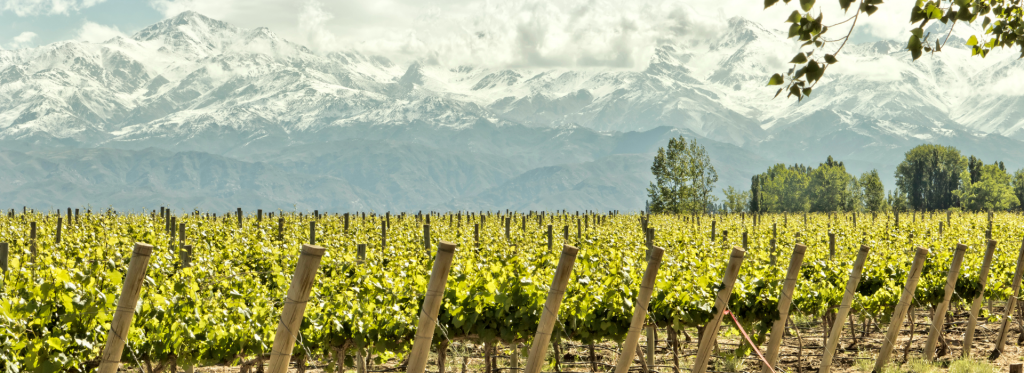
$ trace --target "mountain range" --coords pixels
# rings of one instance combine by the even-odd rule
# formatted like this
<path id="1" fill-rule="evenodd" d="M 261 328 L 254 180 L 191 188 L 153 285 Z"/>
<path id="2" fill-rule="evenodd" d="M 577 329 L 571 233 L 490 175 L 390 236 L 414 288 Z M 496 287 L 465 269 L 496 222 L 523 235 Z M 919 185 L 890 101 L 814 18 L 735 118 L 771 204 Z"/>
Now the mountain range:
<path id="1" fill-rule="evenodd" d="M 714 40 L 656 47 L 648 64 L 635 69 L 442 66 L 426 60 L 403 64 L 353 51 L 320 53 L 279 37 L 267 28 L 245 29 L 188 11 L 127 36 L 101 42 L 65 41 L 35 48 L 0 51 L 0 187 L 0 198 L 12 207 L 112 206 L 123 210 L 167 206 L 224 212 L 235 207 L 335 211 L 468 210 L 636 210 L 644 206 L 652 155 L 672 137 L 693 138 L 706 147 L 720 177 L 717 190 L 729 185 L 746 189 L 750 177 L 776 162 L 818 164 L 830 155 L 845 162 L 854 174 L 877 168 L 890 188 L 894 169 L 908 149 L 924 142 L 953 145 L 988 162 L 1001 160 L 1013 169 L 1024 166 L 1024 63 L 1009 53 L 994 53 L 984 60 L 971 56 L 959 32 L 954 32 L 943 52 L 914 62 L 900 42 L 882 41 L 847 46 L 812 96 L 801 101 L 774 97 L 775 89 L 765 86 L 768 75 L 785 70 L 797 47 L 784 33 L 742 18 L 730 19 L 727 30 Z"/>

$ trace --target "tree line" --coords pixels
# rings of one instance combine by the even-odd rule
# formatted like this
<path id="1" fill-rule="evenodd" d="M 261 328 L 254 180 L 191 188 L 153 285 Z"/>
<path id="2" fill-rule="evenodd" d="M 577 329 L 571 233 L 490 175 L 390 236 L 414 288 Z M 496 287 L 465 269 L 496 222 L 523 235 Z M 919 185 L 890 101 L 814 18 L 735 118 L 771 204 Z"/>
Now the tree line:
<path id="1" fill-rule="evenodd" d="M 712 193 L 718 177 L 704 148 L 693 140 L 687 141 L 681 137 L 669 141 L 668 149 L 660 148 L 651 167 L 656 180 L 648 187 L 649 211 L 654 212 L 687 213 L 714 212 L 844 212 L 927 211 L 954 209 L 973 210 L 1008 210 L 1021 208 L 1024 197 L 1024 169 L 1018 170 L 1011 175 L 1000 160 L 987 165 L 975 156 L 965 156 L 955 147 L 930 144 L 920 145 L 908 151 L 895 172 L 897 188 L 886 193 L 877 170 L 872 170 L 857 176 L 850 174 L 843 163 L 830 156 L 816 167 L 799 164 L 777 164 L 752 177 L 750 189 L 740 190 L 730 186 L 723 190 L 726 199 L 720 202 Z"/>

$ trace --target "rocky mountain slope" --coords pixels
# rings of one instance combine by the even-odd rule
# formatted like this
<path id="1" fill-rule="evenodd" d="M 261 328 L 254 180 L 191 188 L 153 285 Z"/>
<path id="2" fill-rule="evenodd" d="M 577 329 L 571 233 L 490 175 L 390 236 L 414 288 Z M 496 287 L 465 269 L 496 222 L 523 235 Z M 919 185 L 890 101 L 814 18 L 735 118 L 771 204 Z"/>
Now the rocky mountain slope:
<path id="1" fill-rule="evenodd" d="M 641 207 L 649 176 L 649 156 L 671 136 L 691 136 L 707 146 L 722 177 L 719 185 L 745 186 L 750 175 L 776 162 L 817 164 L 829 155 L 845 160 L 855 173 L 877 168 L 889 176 L 905 150 L 924 142 L 951 144 L 987 160 L 1004 160 L 1012 168 L 1020 167 L 1024 147 L 1023 64 L 1009 53 L 994 53 L 985 60 L 971 59 L 956 35 L 942 54 L 912 62 L 900 43 L 884 41 L 848 47 L 812 97 L 801 102 L 772 98 L 774 90 L 763 86 L 767 76 L 784 69 L 796 46 L 781 33 L 744 19 L 731 19 L 728 30 L 711 42 L 658 46 L 648 64 L 638 69 L 578 68 L 501 68 L 433 65 L 423 61 L 402 66 L 382 57 L 349 52 L 318 53 L 278 37 L 269 28 L 243 29 L 189 11 L 141 30 L 129 38 L 115 38 L 102 43 L 67 41 L 36 48 L 0 52 L 0 151 L 3 200 L 43 207 L 91 203 L 136 208 L 168 203 L 184 208 L 225 208 L 233 205 L 349 209 L 501 208 L 629 210 Z"/>

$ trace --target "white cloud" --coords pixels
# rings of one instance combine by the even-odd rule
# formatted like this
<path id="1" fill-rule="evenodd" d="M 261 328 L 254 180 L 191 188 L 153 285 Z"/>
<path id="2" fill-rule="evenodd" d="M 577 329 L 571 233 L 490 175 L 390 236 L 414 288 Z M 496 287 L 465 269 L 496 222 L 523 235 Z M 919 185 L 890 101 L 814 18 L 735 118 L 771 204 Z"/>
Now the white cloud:
<path id="1" fill-rule="evenodd" d="M 246 28 L 266 26 L 286 38 L 320 51 L 354 49 L 370 54 L 380 54 L 400 61 L 415 59 L 448 65 L 473 64 L 504 66 L 603 66 L 627 68 L 643 68 L 655 46 L 662 44 L 681 44 L 694 39 L 712 39 L 725 30 L 728 18 L 740 16 L 774 29 L 785 27 L 784 20 L 799 4 L 793 1 L 764 10 L 759 1 L 741 0 L 721 0 L 709 3 L 692 0 L 484 0 L 385 0 L 363 1 L 281 0 L 151 0 L 151 5 L 169 17 L 189 9 Z M 886 4 L 872 17 L 862 16 L 858 24 L 866 32 L 874 36 L 903 40 L 906 33 L 909 8 L 904 4 Z M 834 1 L 821 1 L 815 10 L 825 13 L 825 24 L 836 23 L 850 16 L 841 11 Z M 846 33 L 844 27 L 838 27 L 829 34 L 836 38 Z"/>
<path id="2" fill-rule="evenodd" d="M 118 36 L 125 37 L 128 37 L 115 26 L 102 25 L 94 22 L 86 21 L 77 32 L 76 37 L 79 40 L 86 41 L 92 43 L 100 43 L 111 39 Z"/>
<path id="3" fill-rule="evenodd" d="M 21 17 L 37 15 L 51 15 L 62 14 L 66 15 L 74 11 L 91 7 L 103 2 L 107 0 L 3 0 L 0 3 L 0 12 L 10 11 Z"/>
<path id="4" fill-rule="evenodd" d="M 21 48 L 30 47 L 33 40 L 37 37 L 36 33 L 29 31 L 25 31 L 11 39 L 11 42 L 6 46 L 10 49 L 17 49 Z"/>

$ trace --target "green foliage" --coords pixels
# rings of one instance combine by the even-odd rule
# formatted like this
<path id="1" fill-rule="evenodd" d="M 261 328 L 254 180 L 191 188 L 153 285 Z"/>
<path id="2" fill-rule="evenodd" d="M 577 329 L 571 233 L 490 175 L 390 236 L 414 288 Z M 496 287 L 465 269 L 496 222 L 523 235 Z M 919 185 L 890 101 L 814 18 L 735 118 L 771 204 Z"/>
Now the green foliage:
<path id="1" fill-rule="evenodd" d="M 916 210 L 943 210 L 956 205 L 956 197 L 952 192 L 958 189 L 960 182 L 960 174 L 968 167 L 968 161 L 955 147 L 930 144 L 924 144 L 913 148 L 905 154 L 905 160 L 898 165 L 895 173 L 897 186 L 902 194 L 907 196 L 910 207 Z"/>
<path id="2" fill-rule="evenodd" d="M 859 180 L 860 186 L 863 191 L 865 211 L 874 212 L 880 212 L 888 210 L 888 205 L 886 204 L 884 187 L 881 181 L 877 170 L 872 170 L 863 174 Z"/>
<path id="3" fill-rule="evenodd" d="M 903 212 L 908 211 L 910 207 L 908 199 L 905 193 L 899 190 L 889 191 L 886 201 L 886 206 L 893 211 L 898 212 Z"/>
<path id="4" fill-rule="evenodd" d="M 752 177 L 750 200 L 749 205 L 750 211 L 771 212 L 789 212 L 812 211 L 818 212 L 847 211 L 864 211 L 867 198 L 864 187 L 857 178 L 847 173 L 844 164 L 834 160 L 830 155 L 825 162 L 814 168 L 796 164 L 788 167 L 782 164 L 773 165 L 764 173 Z M 881 202 L 880 190 L 871 190 L 876 203 Z M 875 183 L 871 187 L 881 188 L 881 183 L 875 171 Z"/>
<path id="5" fill-rule="evenodd" d="M 758 182 L 759 197 L 758 204 L 763 212 L 789 212 L 808 211 L 810 205 L 806 198 L 807 187 L 810 179 L 810 168 L 800 165 L 793 165 L 788 167 L 783 164 L 776 164 L 769 168 L 766 172 L 756 176 L 751 182 Z"/>
<path id="6" fill-rule="evenodd" d="M 723 190 L 726 198 L 724 205 L 726 212 L 733 213 L 746 212 L 747 203 L 750 199 L 751 191 L 741 191 L 737 190 L 730 185 Z"/>
<path id="7" fill-rule="evenodd" d="M 852 177 L 846 170 L 842 162 L 837 162 L 829 155 L 827 161 L 811 172 L 808 190 L 811 206 L 811 211 L 821 212 L 842 211 L 849 211 L 853 204 L 851 192 L 848 188 Z"/>
<path id="8" fill-rule="evenodd" d="M 1014 173 L 1012 182 L 1014 194 L 1017 197 L 1021 207 L 1024 208 L 1024 169 L 1020 169 L 1022 170 L 1018 170 Z"/>
<path id="9" fill-rule="evenodd" d="M 979 55 L 983 58 L 995 47 L 1011 48 L 1018 46 L 1024 59 L 1024 3 L 1016 0 L 916 0 L 911 10 L 910 23 L 914 25 L 907 40 L 906 48 L 911 52 L 912 59 L 916 60 L 926 53 L 940 52 L 947 41 L 951 32 L 934 36 L 923 33 L 930 21 L 939 21 L 949 26 L 950 31 L 957 22 L 974 23 L 981 19 L 982 34 L 972 35 L 966 43 L 971 49 L 972 56 Z M 789 62 L 795 65 L 785 74 L 775 73 L 769 80 L 768 85 L 785 85 L 776 92 L 776 97 L 784 91 L 800 100 L 811 94 L 813 86 L 820 81 L 826 69 L 831 65 L 838 63 L 837 56 L 849 40 L 858 24 L 859 17 L 863 15 L 870 16 L 876 12 L 884 0 L 860 0 L 854 8 L 854 0 L 837 0 L 841 9 L 848 12 L 852 7 L 855 13 L 844 20 L 829 22 L 834 27 L 839 27 L 845 35 L 835 36 L 825 36 L 831 29 L 823 24 L 821 9 L 815 14 L 813 10 L 816 0 L 799 0 L 799 6 L 783 21 L 789 24 L 788 37 L 801 41 L 800 51 Z M 764 0 L 765 8 L 776 5 L 779 0 Z M 815 51 L 826 53 L 822 58 L 812 57 Z"/>
<path id="10" fill-rule="evenodd" d="M 704 213 L 708 206 L 717 199 L 711 194 L 718 176 L 703 146 L 698 145 L 694 139 L 687 143 L 684 137 L 669 139 L 668 150 L 659 147 L 651 169 L 656 181 L 651 183 L 648 189 L 648 195 L 650 199 L 650 211 L 660 213 Z"/>
<path id="11" fill-rule="evenodd" d="M 1000 210 L 1006 210 L 1017 207 L 1021 204 L 1011 184 L 1011 176 L 997 163 L 995 164 L 981 166 L 978 171 L 980 175 L 977 182 L 973 182 L 974 176 L 972 171 L 965 171 L 959 175 L 961 179 L 960 188 L 954 192 L 961 202 L 961 206 L 969 210 L 977 211 Z"/>
<path id="12" fill-rule="evenodd" d="M 268 353 L 301 244 L 308 241 L 309 215 L 285 214 L 284 234 L 277 235 L 277 220 L 247 218 L 240 229 L 236 220 L 181 216 L 195 253 L 192 267 L 183 269 L 161 217 L 84 214 L 81 223 L 65 224 L 60 245 L 54 242 L 55 215 L 20 214 L 0 217 L 0 242 L 10 242 L 10 269 L 0 280 L 0 363 L 6 371 L 77 371 L 99 358 L 134 242 L 156 243 L 122 360 L 129 368 L 141 361 L 216 364 Z M 816 320 L 839 304 L 856 252 L 856 245 L 841 244 L 833 258 L 828 254 L 827 233 L 835 233 L 840 243 L 866 241 L 874 248 L 865 266 L 853 312 L 885 322 L 900 294 L 912 258 L 904 249 L 918 245 L 950 248 L 957 243 L 970 244 L 956 288 L 958 308 L 978 294 L 980 265 L 986 240 L 977 232 L 987 221 L 985 214 L 955 213 L 943 236 L 930 235 L 946 217 L 922 215 L 893 228 L 890 216 L 860 219 L 855 229 L 850 214 L 811 214 L 806 223 L 780 214 L 764 214 L 756 227 L 741 216 L 715 216 L 718 231 L 749 232 L 749 247 L 728 307 L 758 342 L 778 316 L 777 307 L 788 260 L 771 260 L 772 226 L 777 225 L 777 247 L 792 247 L 798 232 L 807 249 L 792 307 L 794 319 Z M 327 248 L 316 277 L 294 354 L 321 354 L 345 346 L 369 349 L 379 356 L 401 358 L 411 345 L 433 260 L 423 250 L 422 219 L 391 215 L 387 245 L 382 248 L 380 228 L 385 218 L 369 214 L 345 231 L 341 217 L 326 216 L 316 220 L 317 243 Z M 546 226 L 576 226 L 576 215 L 564 214 L 477 216 L 433 214 L 431 224 L 433 244 L 440 238 L 458 245 L 440 310 L 435 337 L 486 342 L 529 342 L 535 331 L 560 253 L 547 250 Z M 627 332 L 645 265 L 644 237 L 636 215 L 583 215 L 587 222 L 579 237 L 571 235 L 569 241 L 581 247 L 559 313 L 556 336 L 572 341 L 622 340 Z M 727 242 L 711 241 L 709 216 L 650 214 L 649 226 L 657 231 L 655 244 L 667 248 L 648 314 L 652 323 L 680 328 L 705 325 L 715 312 L 714 301 L 730 253 L 720 247 L 737 245 L 741 235 L 730 234 Z M 934 250 L 926 264 L 913 302 L 929 307 L 942 298 L 951 250 Z M 985 297 L 1001 300 L 1011 295 L 1017 247 L 1002 244 L 994 257 Z M 993 238 L 1006 243 L 1024 235 L 1019 214 L 995 213 Z M 38 256 L 31 255 L 30 221 L 39 222 Z M 508 238 L 500 221 L 507 216 L 526 225 L 514 224 Z M 356 260 L 356 244 L 368 243 L 365 261 Z M 480 224 L 480 242 L 474 242 L 474 224 Z"/>

